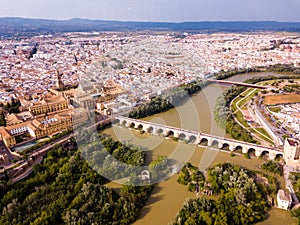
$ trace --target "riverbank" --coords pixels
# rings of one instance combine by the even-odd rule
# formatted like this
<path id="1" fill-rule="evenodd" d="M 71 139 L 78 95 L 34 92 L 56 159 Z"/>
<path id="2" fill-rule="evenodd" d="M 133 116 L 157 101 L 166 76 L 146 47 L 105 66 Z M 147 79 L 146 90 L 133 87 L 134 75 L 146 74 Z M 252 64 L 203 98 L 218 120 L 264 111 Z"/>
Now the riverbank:
<path id="1" fill-rule="evenodd" d="M 247 142 L 254 143 L 258 142 L 251 136 L 250 130 L 246 129 L 247 125 L 249 128 L 249 125 L 245 123 L 243 124 L 239 121 L 238 117 L 242 117 L 241 113 L 239 114 L 235 112 L 236 108 L 233 107 L 232 102 L 239 96 L 243 93 L 247 92 L 247 87 L 242 87 L 233 86 L 224 91 L 223 95 L 218 98 L 215 107 L 214 112 L 215 118 L 218 124 L 223 128 L 235 139 Z M 260 82 L 273 80 L 278 79 L 299 79 L 299 75 L 278 75 L 276 76 L 265 76 L 248 79 L 244 81 L 246 83 L 255 84 Z"/>
<path id="2" fill-rule="evenodd" d="M 174 221 L 176 215 L 183 205 L 186 200 L 190 198 L 196 198 L 195 193 L 188 191 L 186 186 L 177 183 L 177 174 L 168 179 L 157 184 L 146 204 L 146 206 L 142 208 L 139 218 L 133 225 L 153 225 L 153 223 L 160 225 L 166 225 L 173 221 Z M 172 140 L 150 135 L 145 133 L 141 135 L 138 131 L 130 130 L 116 126 L 105 130 L 104 133 L 116 139 L 122 138 L 123 141 L 132 143 L 136 145 L 144 146 L 147 154 L 146 161 L 157 158 L 160 155 L 171 155 L 174 149 L 178 146 L 178 142 Z M 213 165 L 218 163 L 227 162 L 239 165 L 251 170 L 259 170 L 264 161 L 258 158 L 246 159 L 243 154 L 237 154 L 233 157 L 231 156 L 229 151 L 209 150 L 204 147 L 195 147 L 181 142 L 180 149 L 181 149 L 180 154 L 186 157 L 186 153 L 194 152 L 187 162 L 189 162 L 196 166 L 201 164 L 201 168 L 205 164 Z M 297 219 L 295 219 L 290 216 L 290 212 L 273 208 L 268 213 L 268 218 L 259 225 L 269 225 L 267 224 L 277 225 L 288 224 L 286 225 L 297 224 Z M 276 175 L 280 188 L 284 188 L 284 178 Z M 121 187 L 113 182 L 107 185 L 117 190 Z M 211 155 L 211 159 L 207 158 L 204 162 L 202 160 L 205 154 Z"/>
<path id="3" fill-rule="evenodd" d="M 233 157 L 227 151 L 211 150 L 206 148 L 182 143 L 146 134 L 141 134 L 137 131 L 124 129 L 116 126 L 105 130 L 104 133 L 111 135 L 115 139 L 127 141 L 136 145 L 144 147 L 147 153 L 146 162 L 160 155 L 171 156 L 175 149 L 181 150 L 175 152 L 189 162 L 204 169 L 216 163 L 229 162 L 240 165 L 252 170 L 259 170 L 260 165 L 265 161 L 258 158 L 247 159 L 242 155 L 237 154 Z M 214 108 L 217 98 L 224 91 L 225 87 L 217 84 L 210 84 L 198 92 L 195 93 L 179 106 L 157 114 L 142 119 L 145 120 L 168 125 L 212 134 L 222 136 L 227 136 L 224 129 L 219 126 L 214 119 Z M 183 205 L 186 199 L 195 197 L 195 193 L 188 192 L 186 188 L 176 182 L 176 174 L 174 176 L 165 181 L 160 182 L 154 190 L 146 205 L 142 210 L 140 217 L 134 224 L 137 225 L 152 225 L 153 223 L 165 225 L 173 221 L 176 215 Z M 297 219 L 291 217 L 290 212 L 277 209 L 271 209 L 268 213 L 268 217 L 261 225 L 273 224 L 277 225 L 286 224 L 297 224 Z M 250 77 L 271 76 L 275 76 L 279 74 L 269 72 L 257 73 L 244 74 L 231 77 L 230 80 L 242 82 Z M 280 186 L 284 189 L 284 181 L 282 177 L 277 176 Z"/>

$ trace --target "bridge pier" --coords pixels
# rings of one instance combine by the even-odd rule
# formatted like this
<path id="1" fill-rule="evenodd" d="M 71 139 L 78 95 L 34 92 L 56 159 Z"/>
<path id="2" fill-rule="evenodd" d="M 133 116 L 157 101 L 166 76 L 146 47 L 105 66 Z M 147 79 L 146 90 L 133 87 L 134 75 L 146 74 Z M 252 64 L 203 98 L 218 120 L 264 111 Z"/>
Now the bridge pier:
<path id="1" fill-rule="evenodd" d="M 248 148 L 244 146 L 240 146 L 242 147 L 242 153 L 244 154 L 248 153 Z"/>
<path id="2" fill-rule="evenodd" d="M 234 151 L 234 145 L 230 144 L 229 145 L 229 149 L 230 151 Z"/>
<path id="3" fill-rule="evenodd" d="M 179 132 L 174 132 L 174 138 L 179 138 L 179 134 L 180 136 Z"/>
<path id="4" fill-rule="evenodd" d="M 276 153 L 269 153 L 269 157 L 271 160 L 275 160 L 276 156 Z"/>
<path id="5" fill-rule="evenodd" d="M 260 150 L 255 150 L 255 155 L 256 157 L 260 157 L 262 153 L 262 151 Z"/>
<path id="6" fill-rule="evenodd" d="M 145 133 L 148 133 L 148 128 L 149 130 L 150 126 L 144 125 L 143 124 L 143 128 L 142 128 Z"/>
<path id="7" fill-rule="evenodd" d="M 207 146 L 212 146 L 213 141 L 210 137 L 208 140 Z"/>
<path id="8" fill-rule="evenodd" d="M 168 133 L 169 132 L 165 129 L 163 129 L 163 135 L 166 137 Z"/>
<path id="9" fill-rule="evenodd" d="M 218 148 L 221 149 L 222 149 L 223 145 L 223 143 L 222 142 L 218 142 Z"/>
<path id="10" fill-rule="evenodd" d="M 201 140 L 201 138 L 200 133 L 199 133 L 196 140 L 195 144 L 198 144 L 196 145 L 200 144 Z"/>

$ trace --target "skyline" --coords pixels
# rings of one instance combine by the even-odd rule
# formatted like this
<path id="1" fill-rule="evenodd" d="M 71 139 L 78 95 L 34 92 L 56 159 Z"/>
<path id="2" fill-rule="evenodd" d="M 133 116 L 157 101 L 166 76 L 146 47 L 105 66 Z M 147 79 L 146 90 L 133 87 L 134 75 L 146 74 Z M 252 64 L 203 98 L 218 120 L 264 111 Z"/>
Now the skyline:
<path id="1" fill-rule="evenodd" d="M 154 0 L 150 1 L 144 0 L 113 0 L 109 1 L 105 0 L 89 0 L 84 3 L 78 0 L 67 0 L 60 2 L 57 0 L 51 1 L 42 0 L 38 1 L 30 0 L 21 1 L 17 0 L 5 1 L 1 0 L 0 17 L 12 17 L 35 18 L 64 20 L 74 18 L 94 19 L 103 20 L 164 22 L 205 21 L 268 21 L 291 22 L 300 22 L 300 16 L 297 9 L 300 8 L 300 1 L 294 0 L 288 0 L 284 2 L 281 0 L 263 0 L 265 1 L 254 0 L 250 2 L 244 2 L 237 0 L 220 0 L 202 1 L 191 0 L 187 2 L 183 2 L 179 0 Z"/>

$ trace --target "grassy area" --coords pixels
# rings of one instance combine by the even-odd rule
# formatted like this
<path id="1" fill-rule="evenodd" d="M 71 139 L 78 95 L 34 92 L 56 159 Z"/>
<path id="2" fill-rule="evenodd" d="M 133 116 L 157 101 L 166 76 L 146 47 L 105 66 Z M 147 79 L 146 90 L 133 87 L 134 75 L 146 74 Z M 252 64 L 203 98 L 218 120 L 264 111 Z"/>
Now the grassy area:
<path id="1" fill-rule="evenodd" d="M 244 117 L 241 111 L 237 111 L 234 115 L 237 120 L 243 125 L 247 128 L 250 128 L 249 124 L 244 120 Z"/>
<path id="2" fill-rule="evenodd" d="M 237 105 L 241 108 L 250 100 L 257 94 L 261 91 L 260 90 L 256 90 L 253 92 L 253 90 L 255 89 L 251 88 L 249 89 L 244 92 L 237 98 L 233 101 L 231 106 L 231 110 L 234 112 L 238 109 L 237 106 Z M 248 96 L 246 95 L 251 94 Z M 252 91 L 253 93 L 251 93 Z"/>
<path id="3" fill-rule="evenodd" d="M 268 108 L 271 112 L 278 113 L 281 111 L 281 107 L 279 106 L 275 106 L 271 107 L 268 107 Z"/>
<path id="4" fill-rule="evenodd" d="M 239 110 L 238 111 L 238 107 L 242 109 L 240 110 L 247 110 L 246 104 L 262 90 L 258 89 L 256 89 L 250 88 L 245 91 L 238 97 L 232 102 L 231 107 L 232 112 L 235 112 L 234 115 L 237 120 L 246 128 L 251 128 L 250 131 L 255 134 L 262 139 L 273 145 L 272 139 L 269 134 L 268 134 L 264 128 L 256 128 L 254 129 L 245 121 L 243 113 Z"/>
<path id="5" fill-rule="evenodd" d="M 274 142 L 273 141 L 270 141 L 272 140 L 269 135 L 266 132 L 263 128 L 255 128 L 257 131 L 254 130 L 254 129 L 251 129 L 251 132 L 255 133 L 258 136 L 262 139 L 268 142 L 268 143 L 270 143 L 270 144 L 274 145 Z M 262 129 L 261 131 L 260 129 Z M 258 133 L 257 131 L 259 131 Z M 268 136 L 266 137 L 266 136 Z M 265 135 L 265 136 L 264 136 Z M 269 138 L 270 138 L 270 139 Z M 271 140 L 270 139 L 271 139 Z"/>
<path id="6" fill-rule="evenodd" d="M 254 88 L 250 88 L 248 89 L 241 94 L 243 96 L 245 96 L 249 94 L 253 89 Z"/>
<path id="7" fill-rule="evenodd" d="M 255 90 L 257 91 L 255 91 L 245 98 L 240 101 L 238 105 L 240 106 L 238 107 L 242 107 L 243 106 L 255 96 L 255 94 L 259 92 L 260 91 Z M 253 90 L 252 88 L 251 90 Z"/>
<path id="8" fill-rule="evenodd" d="M 267 131 L 263 128 L 256 128 L 257 131 L 258 129 L 258 131 L 266 136 L 272 140 L 271 136 L 269 135 Z"/>
<path id="9" fill-rule="evenodd" d="M 251 127 L 245 120 L 243 114 L 239 109 L 243 110 L 247 110 L 246 106 L 248 102 L 261 92 L 261 90 L 259 89 L 248 88 L 236 98 L 232 101 L 231 107 L 231 111 L 233 112 L 235 117 L 246 129 L 251 128 L 250 130 L 252 132 L 262 139 L 268 142 L 273 145 L 274 145 L 272 138 L 264 128 L 252 128 Z M 264 100 L 265 105 L 266 104 L 272 105 L 278 104 L 291 103 L 300 102 L 300 94 L 291 94 L 287 95 L 280 95 L 266 96 Z M 277 80 L 268 80 L 270 81 L 266 81 L 257 83 L 259 85 L 269 85 L 273 84 L 277 82 Z M 273 107 L 269 107 L 270 111 L 277 113 L 281 111 L 280 107 L 275 106 Z M 267 120 L 270 120 L 270 117 L 266 117 Z"/>
<path id="10" fill-rule="evenodd" d="M 237 98 L 232 102 L 231 107 L 231 111 L 234 112 L 237 110 L 236 102 L 241 98 L 239 97 Z"/>

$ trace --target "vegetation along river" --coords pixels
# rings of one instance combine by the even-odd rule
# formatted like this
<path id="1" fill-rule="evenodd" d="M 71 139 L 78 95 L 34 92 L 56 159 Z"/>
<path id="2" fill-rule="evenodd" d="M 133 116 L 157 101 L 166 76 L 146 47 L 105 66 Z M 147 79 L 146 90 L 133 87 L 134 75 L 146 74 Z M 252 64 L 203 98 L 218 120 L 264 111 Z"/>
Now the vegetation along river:
<path id="1" fill-rule="evenodd" d="M 188 161 L 204 170 L 209 166 L 221 162 L 230 162 L 240 165 L 249 169 L 258 170 L 264 160 L 256 158 L 247 159 L 242 155 L 236 154 L 233 158 L 228 152 L 209 149 L 168 139 L 147 134 L 141 134 L 137 131 L 130 130 L 115 126 L 102 131 L 118 140 L 127 141 L 142 147 L 147 151 L 147 157 L 146 161 L 148 162 L 160 155 L 168 156 L 172 158 L 181 159 L 186 162 Z M 142 119 L 149 121 L 166 124 L 172 126 L 213 134 L 220 136 L 226 136 L 224 130 L 218 126 L 213 117 L 214 106 L 218 97 L 226 87 L 215 84 L 210 84 L 201 91 L 192 96 L 190 99 L 180 106 L 162 113 Z M 155 188 L 145 207 L 141 211 L 139 219 L 133 224 L 138 225 L 151 225 L 155 224 L 162 225 L 167 225 L 173 221 L 177 213 L 182 207 L 187 198 L 196 198 L 195 193 L 188 191 L 186 186 L 181 185 L 176 182 L 177 176 L 176 174 L 167 180 L 160 182 Z M 265 225 L 269 224 L 276 225 L 284 225 L 297 224 L 297 220 L 291 217 L 288 211 L 273 209 L 269 211 L 268 218 L 260 224 Z M 272 73 L 252 73 L 237 75 L 226 80 L 241 82 L 249 78 L 270 75 L 275 75 Z M 114 188 L 119 188 L 119 184 L 111 182 L 107 185 Z M 284 187 L 283 178 L 277 177 L 282 188 Z"/>

